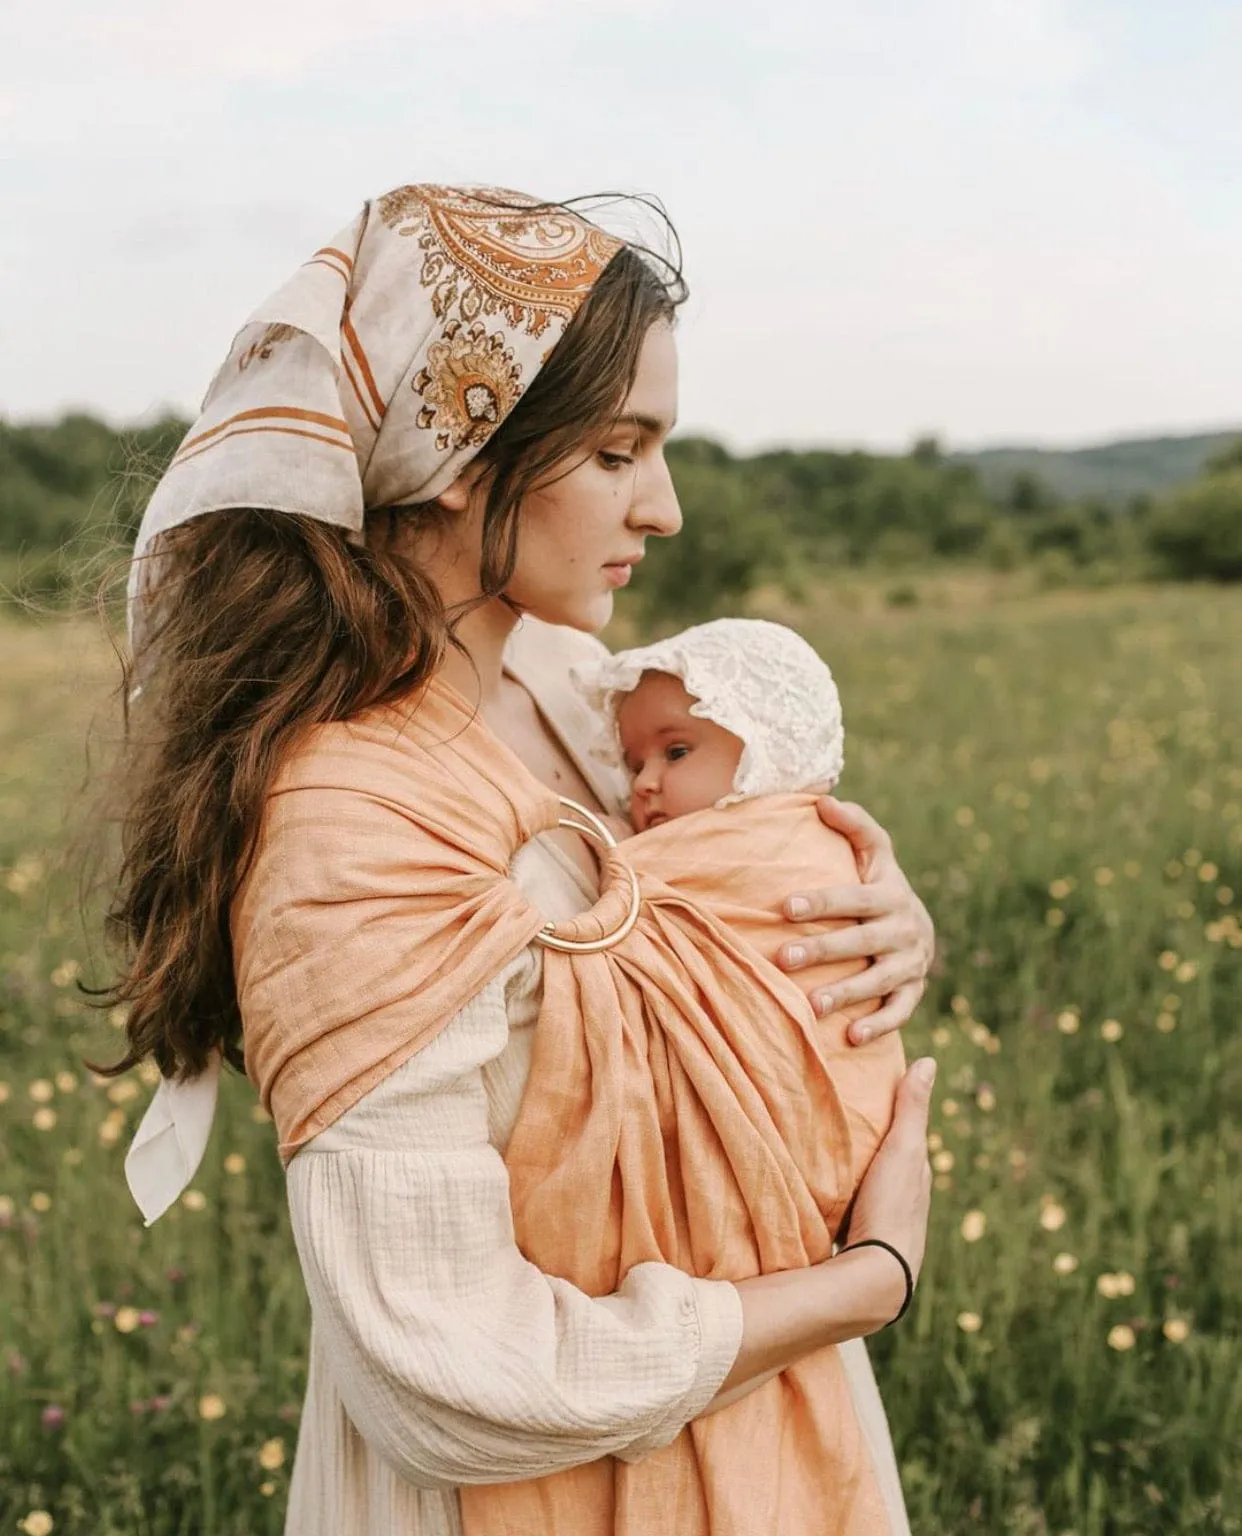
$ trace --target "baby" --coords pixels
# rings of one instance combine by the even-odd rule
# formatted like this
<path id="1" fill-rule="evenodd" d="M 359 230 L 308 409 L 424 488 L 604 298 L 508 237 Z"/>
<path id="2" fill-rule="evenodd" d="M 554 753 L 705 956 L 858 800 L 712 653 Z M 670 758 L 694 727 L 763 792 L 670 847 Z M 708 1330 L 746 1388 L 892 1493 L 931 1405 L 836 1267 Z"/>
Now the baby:
<path id="1" fill-rule="evenodd" d="M 792 935 L 780 905 L 790 890 L 858 879 L 851 844 L 820 821 L 815 800 L 834 787 L 844 764 L 840 700 L 830 670 L 805 640 L 783 626 L 760 620 L 720 619 L 575 671 L 577 682 L 610 725 L 598 755 L 625 768 L 632 779 L 631 816 L 637 834 L 623 843 L 627 863 L 704 907 L 771 963 Z M 873 1001 L 830 1015 L 816 1025 L 816 1037 L 849 1123 L 853 1180 L 860 1180 L 891 1121 L 894 1090 L 904 1070 L 903 1047 L 895 1033 L 858 1048 L 845 1037 L 850 1022 L 876 1009 Z M 823 986 L 863 969 L 865 961 L 840 961 L 799 972 L 807 987 Z"/>

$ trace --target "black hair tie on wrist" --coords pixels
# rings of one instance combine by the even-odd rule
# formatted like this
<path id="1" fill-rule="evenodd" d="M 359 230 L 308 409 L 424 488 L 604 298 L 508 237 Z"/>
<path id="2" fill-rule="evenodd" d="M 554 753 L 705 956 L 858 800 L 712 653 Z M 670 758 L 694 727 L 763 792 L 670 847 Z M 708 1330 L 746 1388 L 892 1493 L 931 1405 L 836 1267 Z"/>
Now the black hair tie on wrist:
<path id="1" fill-rule="evenodd" d="M 899 1311 L 886 1327 L 895 1324 L 904 1316 L 912 1301 L 914 1292 L 914 1278 L 910 1267 L 904 1256 L 892 1245 L 882 1239 L 865 1239 L 849 1245 L 840 1252 L 845 1253 L 868 1246 L 878 1247 L 890 1253 L 900 1264 L 905 1278 L 906 1290 L 905 1298 Z"/>

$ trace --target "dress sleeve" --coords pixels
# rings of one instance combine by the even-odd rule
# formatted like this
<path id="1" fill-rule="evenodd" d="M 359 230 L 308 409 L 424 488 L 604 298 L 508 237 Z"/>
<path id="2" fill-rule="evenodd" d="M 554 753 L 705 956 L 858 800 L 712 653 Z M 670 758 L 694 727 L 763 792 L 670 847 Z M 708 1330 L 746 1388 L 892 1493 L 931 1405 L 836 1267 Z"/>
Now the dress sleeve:
<path id="1" fill-rule="evenodd" d="M 712 1400 L 736 1357 L 741 1335 L 741 1298 L 730 1283 L 696 1279 L 662 1263 L 636 1265 L 613 1295 L 595 1299 L 528 1263 L 515 1245 L 504 1162 L 490 1141 L 483 1067 L 503 1050 L 508 1036 L 504 972 L 455 1017 L 437 1038 L 295 1156 L 287 1173 L 292 1222 L 315 1322 L 346 1410 L 363 1437 L 401 1477 L 422 1489 L 535 1478 L 613 1453 L 631 1460 L 667 1443 Z"/>

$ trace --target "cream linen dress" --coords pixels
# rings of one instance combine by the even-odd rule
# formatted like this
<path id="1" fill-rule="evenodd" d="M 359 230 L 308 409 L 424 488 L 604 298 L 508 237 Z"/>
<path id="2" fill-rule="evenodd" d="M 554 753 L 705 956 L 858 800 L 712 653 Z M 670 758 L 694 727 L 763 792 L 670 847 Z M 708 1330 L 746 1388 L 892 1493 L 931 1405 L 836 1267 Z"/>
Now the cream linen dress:
<path id="1" fill-rule="evenodd" d="M 458 1485 L 540 1476 L 609 1454 L 632 1461 L 669 1441 L 713 1399 L 734 1361 L 741 1337 L 741 1300 L 729 1283 L 695 1279 L 663 1264 L 637 1265 L 614 1295 L 596 1300 L 532 1267 L 515 1247 L 503 1155 L 528 1075 L 541 982 L 541 951 L 532 945 L 452 1019 L 436 1039 L 295 1155 L 287 1172 L 292 1224 L 312 1308 L 309 1374 L 288 1503 L 286 1536 L 461 1536 Z M 621 808 L 627 786 L 588 754 L 594 721 L 568 679 L 569 666 L 601 654 L 597 640 L 527 619 L 517 627 L 506 654 L 506 668 L 535 698 L 540 711 L 607 809 Z M 570 918 L 597 900 L 576 864 L 548 839 L 538 837 L 519 852 L 512 872 L 529 900 L 555 921 Z M 892 1536 L 909 1535 L 886 1419 L 862 1342 L 840 1346 L 889 1510 Z"/>

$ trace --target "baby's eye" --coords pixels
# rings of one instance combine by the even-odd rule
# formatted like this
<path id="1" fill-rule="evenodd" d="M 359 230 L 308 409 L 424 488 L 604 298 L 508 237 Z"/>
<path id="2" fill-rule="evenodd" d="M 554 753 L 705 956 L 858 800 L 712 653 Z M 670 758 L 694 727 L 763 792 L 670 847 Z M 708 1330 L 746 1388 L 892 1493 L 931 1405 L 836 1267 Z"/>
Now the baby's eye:
<path id="1" fill-rule="evenodd" d="M 666 761 L 670 762 L 675 762 L 688 755 L 691 750 L 689 744 L 679 743 L 668 745 L 665 752 Z"/>

